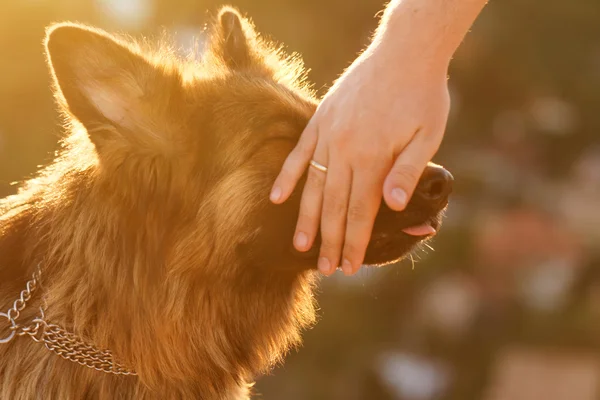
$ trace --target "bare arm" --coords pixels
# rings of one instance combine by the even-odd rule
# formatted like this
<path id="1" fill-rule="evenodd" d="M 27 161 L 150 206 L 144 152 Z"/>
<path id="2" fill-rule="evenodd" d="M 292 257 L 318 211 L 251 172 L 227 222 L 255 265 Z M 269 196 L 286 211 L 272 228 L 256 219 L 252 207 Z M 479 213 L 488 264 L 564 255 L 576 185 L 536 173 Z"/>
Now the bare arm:
<path id="1" fill-rule="evenodd" d="M 413 49 L 421 55 L 440 62 L 448 62 L 488 0 L 392 0 L 386 8 L 375 37 L 372 46 L 383 45 L 392 48 Z"/>

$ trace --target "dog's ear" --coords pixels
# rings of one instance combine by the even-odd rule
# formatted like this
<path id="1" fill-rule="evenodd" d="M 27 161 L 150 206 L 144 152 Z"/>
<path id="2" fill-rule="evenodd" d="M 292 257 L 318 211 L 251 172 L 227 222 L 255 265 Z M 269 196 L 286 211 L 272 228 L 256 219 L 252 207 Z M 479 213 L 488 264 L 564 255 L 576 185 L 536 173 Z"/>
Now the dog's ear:
<path id="1" fill-rule="evenodd" d="M 57 99 L 66 110 L 84 125 L 93 143 L 100 149 L 108 143 L 123 140 L 136 145 L 164 146 L 164 118 L 170 108 L 175 107 L 181 95 L 181 76 L 175 69 L 163 64 L 154 64 L 132 45 L 121 41 L 102 31 L 75 24 L 59 24 L 48 28 L 45 42 L 47 58 L 54 80 Z"/>
<path id="2" fill-rule="evenodd" d="M 230 7 L 226 6 L 220 9 L 211 37 L 213 53 L 218 57 L 231 69 L 245 69 L 260 61 L 258 56 L 253 50 L 257 43 L 257 35 L 250 21 L 242 17 L 238 11 Z"/>

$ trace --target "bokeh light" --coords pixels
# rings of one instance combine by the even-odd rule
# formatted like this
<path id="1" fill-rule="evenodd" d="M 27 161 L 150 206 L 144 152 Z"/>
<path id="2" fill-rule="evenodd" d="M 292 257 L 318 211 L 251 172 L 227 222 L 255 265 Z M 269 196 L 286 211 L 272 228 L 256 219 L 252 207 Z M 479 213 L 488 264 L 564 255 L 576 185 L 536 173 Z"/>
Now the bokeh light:
<path id="1" fill-rule="evenodd" d="M 591 400 L 600 398 L 600 92 L 600 2 L 593 0 L 565 1 L 491 0 L 451 63 L 450 82 L 453 107 L 445 140 L 435 160 L 451 170 L 457 181 L 444 228 L 430 248 L 416 254 L 414 266 L 409 261 L 378 270 L 365 270 L 352 279 L 340 275 L 324 280 L 319 295 L 321 319 L 317 326 L 305 334 L 305 345 L 287 358 L 286 363 L 258 381 L 257 391 L 263 399 L 426 400 L 440 399 L 529 400 Z M 203 26 L 222 2 L 211 0 L 25 0 L 2 2 L 0 18 L 0 197 L 16 192 L 11 182 L 23 180 L 51 159 L 61 132 L 50 89 L 42 48 L 44 29 L 52 21 L 72 20 L 134 35 L 159 35 L 163 28 L 172 32 L 183 54 L 201 37 Z M 366 44 L 377 22 L 375 15 L 383 6 L 382 0 L 316 0 L 294 1 L 242 0 L 229 2 L 253 18 L 258 30 L 287 45 L 287 50 L 301 53 L 321 95 Z"/>

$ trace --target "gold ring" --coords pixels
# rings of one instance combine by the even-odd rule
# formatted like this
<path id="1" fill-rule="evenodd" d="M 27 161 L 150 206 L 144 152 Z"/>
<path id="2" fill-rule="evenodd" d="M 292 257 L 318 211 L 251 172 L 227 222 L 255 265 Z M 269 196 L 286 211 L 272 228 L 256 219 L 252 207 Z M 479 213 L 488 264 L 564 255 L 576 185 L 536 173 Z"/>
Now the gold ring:
<path id="1" fill-rule="evenodd" d="M 310 161 L 310 166 L 311 166 L 322 172 L 326 173 L 328 169 L 327 167 L 313 160 Z"/>

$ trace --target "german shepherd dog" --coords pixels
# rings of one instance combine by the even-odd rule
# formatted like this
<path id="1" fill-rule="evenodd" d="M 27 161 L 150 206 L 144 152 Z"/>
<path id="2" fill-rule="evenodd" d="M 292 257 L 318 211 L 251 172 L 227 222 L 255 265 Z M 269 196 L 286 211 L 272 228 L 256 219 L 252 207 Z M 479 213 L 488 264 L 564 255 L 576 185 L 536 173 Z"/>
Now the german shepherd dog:
<path id="1" fill-rule="evenodd" d="M 301 331 L 315 321 L 314 289 L 319 242 L 308 253 L 298 253 L 291 247 L 303 184 L 283 206 L 269 202 L 270 186 L 318 105 L 314 94 L 304 85 L 302 65 L 256 35 L 253 25 L 232 8 L 221 9 L 208 31 L 209 40 L 201 61 L 181 60 L 166 45 L 152 51 L 146 43 L 112 35 L 90 27 L 67 23 L 48 28 L 45 47 L 56 99 L 64 119 L 66 135 L 54 161 L 21 186 L 18 194 L 0 200 L 0 312 L 0 339 L 13 339 L 0 345 L 0 399 L 72 399 L 249 399 L 253 379 L 277 363 L 290 348 L 299 344 Z M 437 230 L 448 199 L 452 177 L 440 166 L 429 164 L 406 211 L 394 212 L 382 204 L 364 262 L 376 266 L 398 261 L 426 237 L 404 233 L 411 227 L 428 224 Z"/>

